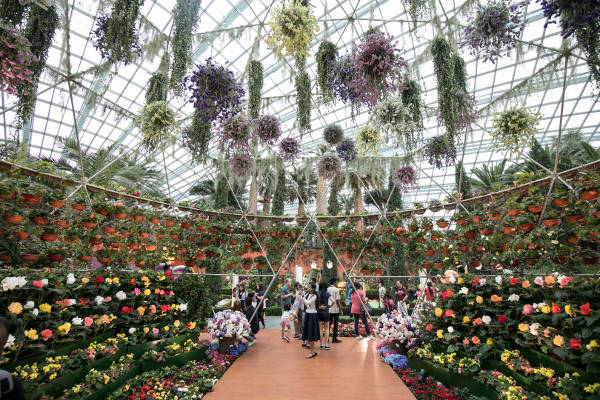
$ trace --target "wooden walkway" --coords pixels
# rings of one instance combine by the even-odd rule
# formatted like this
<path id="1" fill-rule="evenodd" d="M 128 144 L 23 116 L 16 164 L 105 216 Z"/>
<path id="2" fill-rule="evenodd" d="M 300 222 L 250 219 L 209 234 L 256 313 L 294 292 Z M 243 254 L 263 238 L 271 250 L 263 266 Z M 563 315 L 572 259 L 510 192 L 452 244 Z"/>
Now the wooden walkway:
<path id="1" fill-rule="evenodd" d="M 414 400 L 414 396 L 392 369 L 381 360 L 375 348 L 377 341 L 368 342 L 364 339 L 359 341 L 353 338 L 341 338 L 343 343 L 334 344 L 331 351 L 319 351 L 317 358 L 305 359 L 308 350 L 302 348 L 299 340 L 291 339 L 291 343 L 282 343 L 279 330 L 268 329 L 259 331 L 255 344 L 234 363 L 214 387 L 214 391 L 204 396 L 205 400 L 222 400 L 241 399 L 245 400 L 284 399 L 297 400 L 332 399 L 358 399 L 362 400 L 385 399 Z"/>

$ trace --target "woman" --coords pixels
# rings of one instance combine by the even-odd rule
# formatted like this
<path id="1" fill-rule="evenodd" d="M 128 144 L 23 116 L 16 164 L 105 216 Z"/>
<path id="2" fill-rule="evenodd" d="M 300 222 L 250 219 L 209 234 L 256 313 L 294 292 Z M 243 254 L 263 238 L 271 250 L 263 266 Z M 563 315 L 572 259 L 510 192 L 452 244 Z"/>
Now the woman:
<path id="1" fill-rule="evenodd" d="M 302 298 L 304 294 L 302 288 L 301 282 L 296 282 L 295 286 L 296 294 L 295 300 L 292 307 L 292 313 L 294 324 L 294 339 L 300 339 L 302 334 L 303 316 L 303 309 Z"/>
<path id="2" fill-rule="evenodd" d="M 257 314 L 258 312 L 259 322 L 262 323 L 263 329 L 265 329 L 265 315 L 266 303 L 266 299 L 264 299 L 264 290 L 262 284 L 258 284 L 257 286 L 257 290 L 256 297 L 258 301 L 258 306 L 257 304 L 258 309 Z"/>
<path id="3" fill-rule="evenodd" d="M 303 329 L 302 336 L 302 340 L 308 344 L 306 346 L 310 353 L 306 357 L 307 359 L 316 357 L 319 354 L 315 351 L 311 351 L 311 346 L 313 346 L 316 341 L 319 341 L 319 329 L 316 304 L 317 303 L 316 286 L 313 282 L 307 286 L 307 293 L 304 297 L 303 302 L 305 309 Z"/>
<path id="4" fill-rule="evenodd" d="M 375 339 L 371 334 L 368 322 L 366 317 L 364 313 L 361 309 L 361 305 L 364 303 L 366 304 L 368 300 L 363 290 L 361 290 L 362 287 L 360 283 L 355 283 L 356 290 L 351 295 L 352 304 L 351 307 L 351 313 L 353 313 L 356 339 L 361 341 L 362 337 L 359 332 L 359 318 L 363 323 L 367 336 L 368 341 Z"/>
<path id="5" fill-rule="evenodd" d="M 329 309 L 335 304 L 328 290 L 328 284 L 322 281 L 319 285 L 317 316 L 318 316 L 320 336 L 320 349 L 329 350 L 332 348 L 328 345 L 329 339 L 329 334 L 330 330 L 329 328 L 330 314 Z"/>

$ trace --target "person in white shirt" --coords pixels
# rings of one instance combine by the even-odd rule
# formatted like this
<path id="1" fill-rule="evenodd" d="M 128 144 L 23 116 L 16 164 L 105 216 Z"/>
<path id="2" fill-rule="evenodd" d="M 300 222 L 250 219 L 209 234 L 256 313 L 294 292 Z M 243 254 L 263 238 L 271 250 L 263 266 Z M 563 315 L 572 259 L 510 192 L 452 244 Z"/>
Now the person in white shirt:
<path id="1" fill-rule="evenodd" d="M 330 285 L 327 290 L 331 297 L 334 303 L 329 311 L 330 315 L 330 326 L 333 325 L 332 343 L 341 343 L 342 341 L 338 339 L 338 331 L 339 317 L 342 312 L 342 307 L 340 293 L 337 287 L 339 281 L 337 277 L 335 277 L 330 281 Z"/>
<path id="2" fill-rule="evenodd" d="M 385 293 L 386 295 L 386 290 L 383 284 L 383 282 L 379 282 L 379 287 L 378 291 L 379 297 L 379 308 L 380 308 L 384 307 L 381 305 L 384 303 Z"/>
<path id="3" fill-rule="evenodd" d="M 306 346 L 310 353 L 305 358 L 312 358 L 318 355 L 316 351 L 316 346 L 311 352 L 312 347 L 320 338 L 316 304 L 317 302 L 316 285 L 312 283 L 307 286 L 307 292 L 303 298 L 303 302 L 305 309 L 304 324 L 302 334 L 302 340 L 308 343 Z"/>

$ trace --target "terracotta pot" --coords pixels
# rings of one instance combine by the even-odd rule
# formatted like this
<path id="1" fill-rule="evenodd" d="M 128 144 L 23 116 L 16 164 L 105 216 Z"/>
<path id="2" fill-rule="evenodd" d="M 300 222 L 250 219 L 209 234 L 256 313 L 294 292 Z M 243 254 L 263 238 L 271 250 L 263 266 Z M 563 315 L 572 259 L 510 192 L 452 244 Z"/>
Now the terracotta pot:
<path id="1" fill-rule="evenodd" d="M 442 254 L 447 255 L 451 253 L 451 250 L 446 248 L 447 249 L 443 249 L 442 252 Z"/>
<path id="2" fill-rule="evenodd" d="M 488 218 L 493 221 L 497 221 L 501 219 L 501 214 L 490 214 L 489 213 Z"/>
<path id="3" fill-rule="evenodd" d="M 163 221 L 165 222 L 163 223 L 165 227 L 173 227 L 175 223 L 174 221 L 170 220 L 165 220 L 167 221 Z"/>
<path id="4" fill-rule="evenodd" d="M 54 221 L 55 224 L 56 225 L 61 228 L 67 228 L 71 226 L 71 223 L 70 223 L 65 220 L 58 220 Z"/>
<path id="5" fill-rule="evenodd" d="M 567 218 L 568 222 L 572 224 L 576 223 L 577 221 L 585 219 L 583 215 L 569 215 Z"/>
<path id="6" fill-rule="evenodd" d="M 151 218 L 149 221 L 149 223 L 155 225 L 160 223 L 160 219 L 158 218 Z"/>
<path id="7" fill-rule="evenodd" d="M 16 192 L 14 191 L 8 194 L 4 194 L 0 195 L 0 198 L 3 199 L 10 199 L 14 196 Z"/>
<path id="8" fill-rule="evenodd" d="M 2 253 L 1 255 L 0 253 L 0 261 L 5 262 L 10 260 L 11 259 L 11 255 L 6 253 Z"/>
<path id="9" fill-rule="evenodd" d="M 90 244 L 94 245 L 98 245 L 102 244 L 102 242 L 95 238 L 90 238 L 89 241 Z"/>
<path id="10" fill-rule="evenodd" d="M 467 239 L 472 239 L 476 238 L 477 234 L 477 232 L 475 231 L 467 231 L 469 232 L 465 232 L 465 234 L 464 234 Z"/>
<path id="11" fill-rule="evenodd" d="M 525 260 L 528 265 L 532 266 L 536 264 L 536 260 L 534 259 L 527 259 Z"/>
<path id="12" fill-rule="evenodd" d="M 176 234 L 173 234 L 169 235 L 169 237 L 170 239 L 175 241 L 179 240 L 179 236 Z"/>
<path id="13" fill-rule="evenodd" d="M 512 217 L 516 216 L 520 214 L 520 210 L 518 209 L 509 209 L 507 212 L 508 215 Z"/>
<path id="14" fill-rule="evenodd" d="M 422 237 L 417 237 L 416 239 L 417 243 L 422 243 L 424 240 L 424 238 Z"/>
<path id="15" fill-rule="evenodd" d="M 528 207 L 528 211 L 534 213 L 539 213 L 542 211 L 543 207 L 543 205 L 539 204 L 537 205 L 529 205 Z"/>
<path id="16" fill-rule="evenodd" d="M 414 213 L 420 215 L 424 214 L 426 211 L 426 209 L 424 208 L 419 209 L 413 210 Z"/>
<path id="17" fill-rule="evenodd" d="M 437 224 L 438 227 L 443 229 L 448 227 L 449 226 L 449 222 L 443 221 L 438 221 Z"/>
<path id="18" fill-rule="evenodd" d="M 456 222 L 458 226 L 463 226 L 467 224 L 467 221 L 464 219 L 459 219 L 461 220 L 457 220 Z"/>
<path id="19" fill-rule="evenodd" d="M 133 221 L 136 222 L 141 222 L 143 219 L 143 215 L 133 215 L 132 218 Z"/>
<path id="20" fill-rule="evenodd" d="M 480 252 L 481 252 L 485 251 L 485 247 L 483 246 L 476 246 L 476 250 Z"/>
<path id="21" fill-rule="evenodd" d="M 219 353 L 224 354 L 226 354 L 228 347 L 234 344 L 235 344 L 235 338 L 231 338 L 228 337 L 224 338 L 219 338 Z"/>
<path id="22" fill-rule="evenodd" d="M 36 204 L 40 203 L 41 199 L 41 196 L 32 195 L 30 194 L 24 193 L 23 195 L 23 199 L 26 204 Z"/>
<path id="23" fill-rule="evenodd" d="M 440 237 L 436 235 L 432 235 L 431 237 L 432 241 L 437 242 L 440 238 Z"/>
<path id="24" fill-rule="evenodd" d="M 21 254 L 20 256 L 23 262 L 34 262 L 38 260 L 39 258 L 39 254 Z"/>
<path id="25" fill-rule="evenodd" d="M 395 233 L 398 237 L 399 236 L 405 233 L 405 228 L 400 226 L 396 228 Z"/>
<path id="26" fill-rule="evenodd" d="M 466 246 L 460 246 L 459 248 L 459 252 L 460 251 L 465 253 L 470 251 L 470 248 Z"/>
<path id="27" fill-rule="evenodd" d="M 236 264 L 232 263 L 233 264 L 229 264 L 227 265 L 228 269 L 232 269 L 231 270 L 236 268 Z"/>
<path id="28" fill-rule="evenodd" d="M 409 226 L 409 230 L 410 232 L 414 232 L 417 231 L 418 227 L 414 225 L 410 225 L 412 226 Z"/>
<path id="29" fill-rule="evenodd" d="M 535 224 L 533 223 L 525 223 L 527 224 L 523 224 L 519 225 L 519 227 L 522 231 L 527 232 L 531 230 L 535 227 Z"/>
<path id="30" fill-rule="evenodd" d="M 422 264 L 422 267 L 426 269 L 427 269 L 431 268 L 431 264 L 430 262 L 426 262 Z"/>
<path id="31" fill-rule="evenodd" d="M 63 254 L 48 254 L 47 257 L 48 261 L 53 262 L 60 262 L 64 260 L 65 259 L 65 255 Z"/>
<path id="32" fill-rule="evenodd" d="M 157 247 L 156 245 L 145 245 L 145 249 L 150 252 L 156 251 Z"/>
<path id="33" fill-rule="evenodd" d="M 599 196 L 598 192 L 594 190 L 590 190 L 581 194 L 580 198 L 583 200 L 589 201 L 593 201 L 597 199 Z"/>
<path id="34" fill-rule="evenodd" d="M 48 221 L 45 218 L 37 216 L 31 218 L 35 225 L 42 226 L 43 226 L 47 225 Z"/>
<path id="35" fill-rule="evenodd" d="M 136 266 L 141 268 L 142 267 L 146 264 L 145 261 L 136 261 L 135 264 Z"/>
<path id="36" fill-rule="evenodd" d="M 481 262 L 476 260 L 474 261 L 469 262 L 468 266 L 471 268 L 476 268 L 480 266 L 481 264 Z"/>
<path id="37" fill-rule="evenodd" d="M 561 223 L 561 219 L 550 219 L 546 220 L 543 220 L 544 225 L 547 227 L 551 228 L 558 227 Z"/>
<path id="38" fill-rule="evenodd" d="M 179 248 L 178 251 L 180 254 L 184 254 L 187 253 L 188 249 L 186 248 Z"/>
<path id="39" fill-rule="evenodd" d="M 5 221 L 8 223 L 15 224 L 19 223 L 23 221 L 24 217 L 20 215 L 14 215 L 12 216 L 5 216 Z"/>
<path id="40" fill-rule="evenodd" d="M 472 219 L 473 222 L 476 223 L 480 223 L 481 221 L 480 217 L 478 216 L 473 216 Z"/>
<path id="41" fill-rule="evenodd" d="M 128 249 L 133 250 L 137 250 L 139 247 L 138 243 L 131 243 L 129 244 L 128 245 Z"/>
<path id="42" fill-rule="evenodd" d="M 451 235 L 448 237 L 452 240 L 456 240 L 458 239 L 458 235 L 456 234 L 452 235 Z"/>
<path id="43" fill-rule="evenodd" d="M 569 205 L 569 200 L 564 198 L 557 198 L 553 200 L 553 204 L 558 207 L 563 208 Z"/>
<path id="44" fill-rule="evenodd" d="M 91 256 L 87 255 L 81 255 L 77 256 L 77 258 L 79 261 L 86 262 L 91 260 Z"/>
<path id="45" fill-rule="evenodd" d="M 482 231 L 481 229 L 481 234 L 485 236 L 491 236 L 494 232 L 494 230 L 492 229 L 483 229 Z"/>
<path id="46" fill-rule="evenodd" d="M 506 234 L 510 234 L 515 233 L 515 229 L 512 227 L 504 227 L 503 229 L 503 233 Z"/>
<path id="47" fill-rule="evenodd" d="M 580 241 L 578 240 L 580 240 L 578 236 L 572 236 L 574 237 L 570 237 L 568 240 L 569 243 L 576 243 Z"/>
<path id="48" fill-rule="evenodd" d="M 97 224 L 93 222 L 84 222 L 83 225 L 84 228 L 87 229 L 92 229 L 97 226 Z"/>
<path id="49" fill-rule="evenodd" d="M 103 264 L 107 264 L 111 262 L 111 258 L 109 257 L 103 257 L 105 258 L 100 258 L 99 261 Z"/>
<path id="50" fill-rule="evenodd" d="M 104 216 L 107 216 L 108 214 L 108 210 L 104 208 L 103 208 L 99 210 L 99 213 Z"/>
<path id="51" fill-rule="evenodd" d="M 103 226 L 102 229 L 105 234 L 114 234 L 116 230 L 116 228 L 115 227 L 107 226 Z"/>
<path id="52" fill-rule="evenodd" d="M 147 232 L 142 232 L 138 235 L 143 238 L 147 238 L 149 237 L 149 233 Z"/>
<path id="53" fill-rule="evenodd" d="M 58 240 L 58 234 L 57 234 L 44 233 L 40 235 L 40 239 L 45 242 L 54 242 Z"/>
<path id="54" fill-rule="evenodd" d="M 161 240 L 166 236 L 163 234 L 156 234 L 155 232 L 154 237 L 157 240 Z"/>
<path id="55" fill-rule="evenodd" d="M 407 243 L 408 241 L 409 240 L 405 237 L 401 237 L 401 241 L 404 243 Z M 353 246 L 354 248 L 354 245 Z"/>
<path id="56" fill-rule="evenodd" d="M 256 264 L 256 266 L 257 270 L 261 270 L 265 268 L 265 265 L 263 264 Z"/>
<path id="57" fill-rule="evenodd" d="M 51 207 L 56 208 L 62 208 L 65 204 L 61 199 L 50 204 Z"/>
<path id="58" fill-rule="evenodd" d="M 596 264 L 599 262 L 599 258 L 597 257 L 593 257 L 591 258 L 583 258 L 581 259 L 582 263 L 587 265 Z"/>
<path id="59" fill-rule="evenodd" d="M 19 240 L 27 240 L 29 238 L 29 234 L 26 232 L 21 231 L 17 231 L 16 233 L 15 231 L 15 236 L 17 236 Z"/>
<path id="60" fill-rule="evenodd" d="M 557 256 L 553 261 L 558 264 L 565 264 L 569 261 L 569 257 L 567 256 Z"/>
<path id="61" fill-rule="evenodd" d="M 433 264 L 435 268 L 442 269 L 443 269 L 443 263 L 435 263 Z"/>
<path id="62" fill-rule="evenodd" d="M 85 210 L 85 205 L 79 203 L 75 203 L 71 205 L 71 208 L 76 211 L 81 211 Z"/>
<path id="63" fill-rule="evenodd" d="M 600 232 L 589 232 L 589 237 L 593 240 L 595 241 L 600 240 Z"/>
<path id="64" fill-rule="evenodd" d="M 424 230 L 429 231 L 431 230 L 433 226 L 431 225 L 424 225 L 423 228 Z"/>
<path id="65" fill-rule="evenodd" d="M 127 214 L 125 213 L 117 213 L 114 215 L 115 219 L 122 220 L 126 218 L 127 216 Z"/>
<path id="66" fill-rule="evenodd" d="M 198 251 L 195 256 L 194 258 L 197 260 L 200 260 L 205 259 L 206 256 L 205 256 L 204 252 L 200 251 Z"/>
<path id="67" fill-rule="evenodd" d="M 427 250 L 425 251 L 426 255 L 430 256 L 434 256 L 435 255 L 435 251 L 433 250 Z"/>

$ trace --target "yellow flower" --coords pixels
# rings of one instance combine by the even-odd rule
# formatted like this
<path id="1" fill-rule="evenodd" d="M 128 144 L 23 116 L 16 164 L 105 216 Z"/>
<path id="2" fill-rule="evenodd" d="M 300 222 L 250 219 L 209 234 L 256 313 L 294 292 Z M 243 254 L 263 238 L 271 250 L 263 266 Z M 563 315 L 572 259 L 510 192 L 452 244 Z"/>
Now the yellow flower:
<path id="1" fill-rule="evenodd" d="M 57 376 L 57 375 L 58 374 L 55 373 L 51 374 L 48 378 L 50 381 L 55 379 Z"/>
<path id="2" fill-rule="evenodd" d="M 111 278 L 106 278 L 105 281 L 106 284 L 111 284 L 113 282 Z"/>
<path id="3" fill-rule="evenodd" d="M 600 383 L 593 383 L 595 384 L 585 386 L 583 390 L 587 393 L 594 394 L 599 388 L 600 390 Z"/>
<path id="4" fill-rule="evenodd" d="M 463 278 L 458 278 L 457 283 L 457 284 L 462 285 L 464 283 L 464 279 Z"/>
<path id="5" fill-rule="evenodd" d="M 145 289 L 143 293 L 145 296 L 149 296 L 151 292 L 149 289 Z"/>
<path id="6" fill-rule="evenodd" d="M 81 279 L 82 283 L 87 284 L 89 281 L 89 279 L 85 277 L 84 277 Z"/>
<path id="7" fill-rule="evenodd" d="M 36 330 L 34 329 L 29 329 L 31 330 L 27 330 L 24 332 L 25 336 L 31 340 L 36 340 L 38 339 L 38 335 Z"/>
<path id="8" fill-rule="evenodd" d="M 585 347 L 589 350 L 587 351 L 592 351 L 600 346 L 596 340 L 594 339 L 590 341 L 590 343 Z"/>
<path id="9" fill-rule="evenodd" d="M 18 302 L 12 302 L 8 307 L 9 312 L 16 315 L 20 314 L 23 310 L 23 306 Z"/>
<path id="10" fill-rule="evenodd" d="M 48 303 L 44 303 L 39 306 L 39 308 L 40 310 L 47 313 L 50 313 L 52 308 L 51 305 L 47 304 Z"/>
<path id="11" fill-rule="evenodd" d="M 58 330 L 59 334 L 63 335 L 63 336 L 68 334 L 70 330 L 71 326 L 72 325 L 68 322 L 66 322 L 62 325 L 58 326 Z"/>
<path id="12" fill-rule="evenodd" d="M 436 331 L 436 336 L 441 339 L 443 338 L 443 331 L 444 330 L 440 329 Z"/>
<path id="13" fill-rule="evenodd" d="M 466 324 L 470 322 L 470 318 L 468 316 L 464 316 L 462 320 L 464 324 L 465 323 Z"/>
<path id="14" fill-rule="evenodd" d="M 175 320 L 174 322 L 174 326 L 177 327 L 181 326 L 180 325 L 180 321 L 179 320 Z"/>
<path id="15" fill-rule="evenodd" d="M 196 322 L 190 322 L 190 324 L 189 329 L 191 330 L 195 329 L 196 325 Z"/>
<path id="16" fill-rule="evenodd" d="M 551 310 L 550 306 L 546 305 L 544 305 L 543 307 L 542 305 L 541 311 L 545 314 L 547 314 L 551 312 Z"/>
<path id="17" fill-rule="evenodd" d="M 141 306 L 140 305 L 137 309 L 137 313 L 141 316 L 143 316 L 145 312 L 145 308 Z"/>
<path id="18" fill-rule="evenodd" d="M 559 400 L 569 400 L 569 397 L 567 395 L 553 391 L 553 393 L 556 397 Z"/>
<path id="19" fill-rule="evenodd" d="M 528 332 L 529 328 L 528 325 L 524 323 L 521 323 L 518 325 L 518 329 L 522 332 Z"/>
<path id="20" fill-rule="evenodd" d="M 168 326 L 164 326 L 163 329 L 165 331 L 169 331 L 170 327 Z"/>
<path id="21" fill-rule="evenodd" d="M 564 338 L 560 335 L 556 335 L 553 341 L 554 346 L 562 347 L 564 343 Z"/>
<path id="22" fill-rule="evenodd" d="M 112 279 L 114 284 L 118 284 L 119 282 L 119 278 L 117 277 L 115 277 Z"/>
<path id="23" fill-rule="evenodd" d="M 477 296 L 476 299 L 475 299 L 478 304 L 481 304 L 483 302 L 483 298 L 481 296 Z"/>
<path id="24" fill-rule="evenodd" d="M 567 314 L 571 317 L 575 317 L 575 313 L 571 305 L 566 305 L 564 309 Z"/>
<path id="25" fill-rule="evenodd" d="M 148 333 L 149 332 L 149 328 L 148 327 L 144 327 L 143 330 L 144 333 Z"/>
<path id="26" fill-rule="evenodd" d="M 436 317 L 441 317 L 442 315 L 442 309 L 438 307 L 436 307 L 434 312 L 435 312 Z"/>
<path id="27" fill-rule="evenodd" d="M 491 345 L 494 343 L 492 339 L 490 338 L 489 338 L 486 340 L 486 344 Z"/>
<path id="28" fill-rule="evenodd" d="M 163 281 L 165 278 L 165 276 L 163 275 L 159 277 L 159 281 Z"/>

